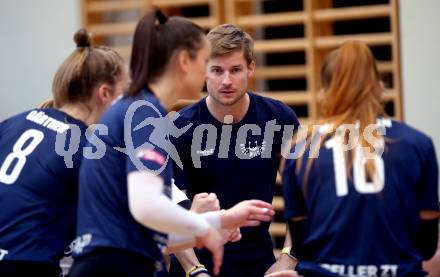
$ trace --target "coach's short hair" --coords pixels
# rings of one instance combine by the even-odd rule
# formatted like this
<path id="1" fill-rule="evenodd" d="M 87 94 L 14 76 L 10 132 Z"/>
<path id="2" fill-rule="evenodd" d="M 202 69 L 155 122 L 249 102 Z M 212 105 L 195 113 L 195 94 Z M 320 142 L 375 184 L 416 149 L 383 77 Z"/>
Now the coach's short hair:
<path id="1" fill-rule="evenodd" d="M 224 24 L 218 26 L 214 28 L 208 33 L 207 37 L 211 45 L 212 49 L 211 56 L 215 57 L 216 56 L 227 54 L 236 50 L 242 50 L 246 61 L 249 65 L 254 59 L 253 54 L 254 51 L 253 46 L 253 40 L 249 34 L 245 32 L 241 29 L 233 25 L 229 24 Z"/>

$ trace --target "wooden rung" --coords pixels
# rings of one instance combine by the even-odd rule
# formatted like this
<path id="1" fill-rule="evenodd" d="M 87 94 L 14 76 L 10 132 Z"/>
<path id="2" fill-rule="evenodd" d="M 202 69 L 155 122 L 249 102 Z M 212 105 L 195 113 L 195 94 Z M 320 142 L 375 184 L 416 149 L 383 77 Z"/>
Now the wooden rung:
<path id="1" fill-rule="evenodd" d="M 349 40 L 358 40 L 363 41 L 370 45 L 370 46 L 383 45 L 391 44 L 393 41 L 393 35 L 390 33 L 374 33 L 370 34 L 357 34 L 349 35 L 331 36 L 327 36 L 317 37 L 315 41 L 316 48 L 330 48 L 337 47 L 341 45 L 345 42 Z"/>
<path id="2" fill-rule="evenodd" d="M 393 72 L 394 68 L 394 64 L 391 62 L 377 62 L 379 72 L 384 73 L 388 73 Z"/>
<path id="3" fill-rule="evenodd" d="M 313 16 L 315 20 L 323 22 L 327 21 L 346 20 L 372 18 L 390 16 L 392 8 L 388 3 L 383 5 L 373 5 L 363 6 L 344 8 L 339 8 L 318 10 L 314 12 Z"/>
<path id="4" fill-rule="evenodd" d="M 304 50 L 308 45 L 308 40 L 301 38 L 296 38 L 294 39 L 277 39 L 265 40 L 255 41 L 254 47 L 255 53 L 261 53 L 282 52 L 297 51 Z"/>
<path id="5" fill-rule="evenodd" d="M 190 20 L 201 27 L 206 29 L 210 29 L 218 25 L 217 19 L 213 17 L 194 17 L 190 18 L 186 18 Z"/>
<path id="6" fill-rule="evenodd" d="M 283 102 L 288 105 L 291 105 L 308 104 L 310 100 L 310 95 L 311 94 L 306 91 L 279 91 L 275 92 L 264 92 L 258 93 L 261 95 L 282 101 Z"/>
<path id="7" fill-rule="evenodd" d="M 127 0 L 123 1 L 97 1 L 88 3 L 86 10 L 90 13 L 107 12 L 124 11 L 128 10 L 139 9 L 148 7 L 145 1 L 135 0 Z M 177 7 L 189 6 L 205 4 L 209 4 L 213 1 L 209 0 L 187 0 L 183 1 L 179 0 L 155 0 L 153 3 L 154 6 L 162 7 L 166 7 L 179 6 Z M 214 26 L 211 23 L 208 27 Z"/>
<path id="8" fill-rule="evenodd" d="M 132 35 L 134 32 L 137 22 L 124 22 L 122 23 L 110 23 L 96 24 L 92 24 L 87 27 L 89 32 L 96 36 L 122 35 Z"/>
<path id="9" fill-rule="evenodd" d="M 89 32 L 96 36 L 100 36 L 123 35 L 133 35 L 136 27 L 137 22 L 124 22 L 120 23 L 113 23 L 93 24 L 89 25 L 88 28 Z M 210 28 L 216 25 L 216 20 L 211 17 L 201 17 L 197 18 L 189 18 L 189 19 L 203 28 Z"/>
<path id="10" fill-rule="evenodd" d="M 126 45 L 128 46 L 111 46 L 111 48 L 117 52 L 128 61 L 130 57 L 131 53 L 131 45 Z"/>
<path id="11" fill-rule="evenodd" d="M 280 1 L 278 0 L 236 0 L 234 1 L 239 3 L 242 2 L 260 2 L 267 1 L 265 2 L 274 1 Z"/>
<path id="12" fill-rule="evenodd" d="M 186 1 L 178 0 L 153 0 L 152 3 L 153 6 L 164 7 L 171 7 L 178 6 L 176 7 L 191 6 L 198 5 L 209 4 L 213 1 L 211 0 L 184 0 Z"/>
<path id="13" fill-rule="evenodd" d="M 303 12 L 284 12 L 282 13 L 274 13 L 263 15 L 264 14 L 258 15 L 253 15 L 239 16 L 237 19 L 237 25 L 244 27 L 265 26 L 282 26 L 292 24 L 303 24 L 306 19 L 306 14 Z"/>
<path id="14" fill-rule="evenodd" d="M 140 9 L 146 7 L 146 5 L 145 1 L 135 0 L 127 0 L 123 1 L 98 1 L 88 2 L 87 5 L 86 9 L 88 13 L 109 12 L 123 11 L 135 9 Z"/>
<path id="15" fill-rule="evenodd" d="M 313 120 L 310 118 L 299 117 L 298 119 L 301 125 L 309 125 L 313 123 Z"/>
<path id="16" fill-rule="evenodd" d="M 281 185 L 282 178 L 279 172 L 277 172 L 276 180 L 276 184 Z"/>
<path id="17" fill-rule="evenodd" d="M 283 197 L 279 196 L 275 196 L 273 199 L 272 204 L 275 210 L 280 211 L 282 211 L 284 208 L 284 202 Z"/>
<path id="18" fill-rule="evenodd" d="M 273 222 L 272 222 L 269 228 L 269 231 L 272 236 L 285 236 L 286 232 L 286 225 L 285 223 Z"/>
<path id="19" fill-rule="evenodd" d="M 267 79 L 282 79 L 298 77 L 302 77 L 306 76 L 306 66 L 300 65 L 295 65 L 291 66 L 261 66 L 256 68 L 255 77 L 255 78 L 260 79 L 260 78 Z"/>
<path id="20" fill-rule="evenodd" d="M 393 101 L 397 98 L 397 93 L 396 91 L 387 89 L 382 95 L 382 99 L 386 102 Z"/>

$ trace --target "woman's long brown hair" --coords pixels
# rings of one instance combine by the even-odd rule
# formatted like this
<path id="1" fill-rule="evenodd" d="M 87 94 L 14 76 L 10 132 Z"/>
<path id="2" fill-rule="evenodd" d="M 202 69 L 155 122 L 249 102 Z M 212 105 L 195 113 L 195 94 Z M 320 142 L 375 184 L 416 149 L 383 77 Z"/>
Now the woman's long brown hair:
<path id="1" fill-rule="evenodd" d="M 382 87 L 375 59 L 370 49 L 365 43 L 358 41 L 347 41 L 339 48 L 329 53 L 325 59 L 321 69 L 321 84 L 323 91 L 320 103 L 320 110 L 321 114 L 318 123 L 319 125 L 326 124 L 330 124 L 334 127 L 331 132 L 327 134 L 327 137 L 334 136 L 337 128 L 344 124 L 358 124 L 359 128 L 358 145 L 370 150 L 370 153 L 375 151 L 374 146 L 367 142 L 363 134 L 366 127 L 371 124 L 376 124 L 378 115 L 384 114 L 384 112 L 381 100 Z M 354 160 L 354 151 L 345 151 L 347 176 L 351 176 L 352 161 Z M 375 168 L 373 160 L 367 159 L 366 169 L 368 178 L 373 179 L 375 172 Z M 307 184 L 307 179 L 314 159 L 308 159 L 305 174 L 304 183 Z M 312 138 L 312 130 L 309 130 L 307 134 L 308 146 Z M 343 133 L 344 143 L 347 143 L 348 137 Z M 297 165 L 297 172 L 302 164 L 301 159 Z M 374 137 L 378 138 L 381 135 L 376 132 Z M 312 149 L 311 151 L 319 151 L 320 144 L 317 149 Z"/>

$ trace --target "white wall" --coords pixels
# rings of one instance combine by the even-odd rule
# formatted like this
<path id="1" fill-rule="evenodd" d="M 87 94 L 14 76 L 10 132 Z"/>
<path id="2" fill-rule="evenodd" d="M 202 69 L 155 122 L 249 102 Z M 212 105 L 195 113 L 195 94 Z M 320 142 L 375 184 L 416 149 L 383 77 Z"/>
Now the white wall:
<path id="1" fill-rule="evenodd" d="M 40 0 L 21 0 L 7 1 L 1 0 L 0 6 L 0 121 L 12 115 L 30 108 L 51 97 L 51 81 L 58 66 L 63 60 L 74 48 L 73 35 L 80 25 L 80 1 Z"/>
<path id="2" fill-rule="evenodd" d="M 440 35 L 439 31 L 440 23 L 440 1 L 436 0 L 425 0 L 421 1 L 409 0 L 400 0 L 400 16 L 402 69 L 404 112 L 406 122 L 415 127 L 423 131 L 432 137 L 437 151 L 437 158 L 440 159 L 440 91 L 439 87 L 440 81 Z"/>

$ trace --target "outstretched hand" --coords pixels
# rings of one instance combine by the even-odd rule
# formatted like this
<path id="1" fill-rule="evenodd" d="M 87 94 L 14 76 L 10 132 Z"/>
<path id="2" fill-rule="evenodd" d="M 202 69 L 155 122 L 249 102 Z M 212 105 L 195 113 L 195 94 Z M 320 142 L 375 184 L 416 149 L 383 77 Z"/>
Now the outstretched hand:
<path id="1" fill-rule="evenodd" d="M 227 210 L 222 211 L 220 215 L 221 222 L 224 229 L 234 229 L 239 227 L 250 226 L 258 226 L 261 221 L 271 221 L 272 217 L 275 213 L 271 204 L 260 200 L 246 200 L 237 204 L 231 208 Z"/>

